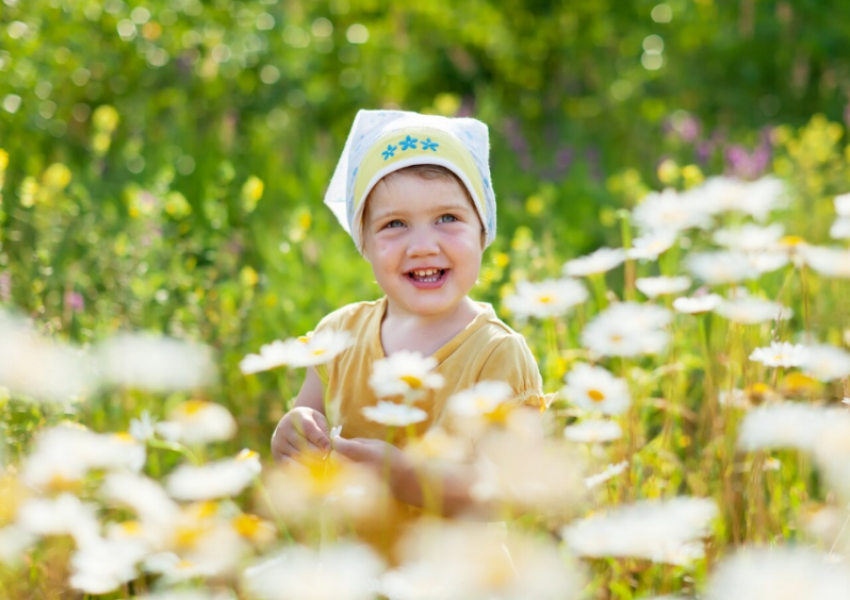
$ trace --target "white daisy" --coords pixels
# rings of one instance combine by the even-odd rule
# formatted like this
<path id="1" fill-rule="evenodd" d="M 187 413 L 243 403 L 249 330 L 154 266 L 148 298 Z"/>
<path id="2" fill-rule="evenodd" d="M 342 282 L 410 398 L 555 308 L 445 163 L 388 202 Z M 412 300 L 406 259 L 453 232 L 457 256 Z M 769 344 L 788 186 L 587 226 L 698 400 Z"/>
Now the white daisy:
<path id="1" fill-rule="evenodd" d="M 668 345 L 669 333 L 663 329 L 669 323 L 671 316 L 669 310 L 653 305 L 624 302 L 615 304 L 596 316 L 585 328 L 581 337 L 583 345 L 597 354 L 605 356 L 635 356 L 643 354 L 655 354 L 660 352 Z"/>
<path id="2" fill-rule="evenodd" d="M 635 283 L 637 288 L 645 295 L 650 298 L 654 298 L 660 295 L 674 294 L 682 292 L 688 289 L 691 284 L 691 280 L 686 276 L 670 277 L 659 276 L 659 277 L 638 278 Z"/>
<path id="3" fill-rule="evenodd" d="M 803 369 L 811 376 L 822 381 L 830 381 L 847 377 L 850 373 L 850 353 L 836 347 L 824 344 L 809 346 L 802 364 Z"/>
<path id="4" fill-rule="evenodd" d="M 717 307 L 716 312 L 731 321 L 743 324 L 755 324 L 775 320 L 786 320 L 792 316 L 792 310 L 778 303 L 753 297 L 746 297 L 741 299 L 726 300 Z"/>
<path id="5" fill-rule="evenodd" d="M 614 249 L 603 247 L 590 254 L 568 261 L 563 268 L 564 274 L 571 277 L 582 277 L 607 272 L 623 263 L 626 257 L 624 250 L 620 248 Z"/>
<path id="6" fill-rule="evenodd" d="M 288 546 L 277 556 L 250 567 L 244 573 L 244 582 L 251 595 L 262 600 L 368 600 L 374 597 L 376 580 L 384 570 L 384 563 L 367 547 L 362 545 L 344 544 L 335 545 L 325 544 L 319 552 L 300 546 Z"/>
<path id="7" fill-rule="evenodd" d="M 687 314 L 701 314 L 713 311 L 723 302 L 723 298 L 716 294 L 705 294 L 705 295 L 690 297 L 681 297 L 674 300 L 672 305 L 675 310 Z"/>
<path id="8" fill-rule="evenodd" d="M 474 385 L 471 389 L 462 391 L 449 398 L 447 408 L 449 412 L 458 416 L 473 417 L 485 415 L 492 412 L 505 402 L 512 399 L 513 390 L 507 383 L 499 381 L 483 381 Z"/>
<path id="9" fill-rule="evenodd" d="M 149 554 L 146 545 L 137 540 L 122 539 L 120 540 L 99 540 L 80 549 L 73 554 L 70 561 L 72 572 L 69 582 L 72 587 L 85 593 L 98 595 L 112 592 L 125 583 L 138 577 L 137 565 Z"/>
<path id="10" fill-rule="evenodd" d="M 686 263 L 690 271 L 699 279 L 709 284 L 725 284 L 739 282 L 757 277 L 758 273 L 743 254 L 736 252 L 725 252 L 711 252 L 695 253 L 688 256 Z"/>
<path id="11" fill-rule="evenodd" d="M 713 214 L 730 211 L 742 212 L 752 216 L 759 221 L 764 221 L 773 210 L 784 207 L 788 200 L 783 182 L 774 177 L 765 177 L 753 182 L 746 182 L 739 179 L 727 177 L 711 177 L 703 185 L 690 191 L 689 196 L 700 204 Z"/>
<path id="12" fill-rule="evenodd" d="M 199 444 L 230 439 L 236 432 L 236 421 L 226 407 L 219 404 L 198 400 L 192 400 L 180 404 L 168 414 L 169 420 L 155 424 L 157 431 L 166 438 L 176 440 L 190 444 Z"/>
<path id="13" fill-rule="evenodd" d="M 598 411 L 608 415 L 616 415 L 621 414 L 627 410 L 631 403 L 631 399 L 626 381 L 616 377 L 609 371 L 602 367 L 579 363 L 566 376 L 566 385 L 560 390 L 560 395 L 586 411 Z"/>
<path id="14" fill-rule="evenodd" d="M 756 348 L 751 354 L 749 359 L 758 362 L 770 367 L 798 367 L 802 365 L 807 351 L 806 347 L 798 344 L 796 345 L 785 342 L 772 342 L 769 347 Z"/>
<path id="15" fill-rule="evenodd" d="M 846 239 L 850 238 L 850 218 L 846 217 L 842 217 L 834 221 L 831 226 L 829 234 L 834 239 Z"/>
<path id="16" fill-rule="evenodd" d="M 108 499 L 131 508 L 144 523 L 157 527 L 166 527 L 172 524 L 179 514 L 179 507 L 167 494 L 164 488 L 155 480 L 133 473 L 110 473 L 105 480 L 100 492 Z"/>
<path id="17" fill-rule="evenodd" d="M 850 193 L 844 193 L 846 194 L 839 195 L 834 198 L 834 204 L 836 212 L 839 217 L 846 218 L 850 217 Z"/>
<path id="18" fill-rule="evenodd" d="M 90 389 L 95 383 L 86 360 L 78 351 L 37 334 L 25 321 L 10 316 L 0 310 L 0 386 L 6 387 L 15 395 L 19 394 L 35 400 L 64 402 Z"/>
<path id="19" fill-rule="evenodd" d="M 806 246 L 801 249 L 801 254 L 806 264 L 816 271 L 823 275 L 830 277 L 838 277 L 845 278 L 850 277 L 850 250 L 841 248 L 835 248 L 815 246 Z"/>
<path id="20" fill-rule="evenodd" d="M 427 390 L 441 388 L 444 383 L 444 378 L 440 374 L 431 372 L 437 365 L 436 359 L 432 357 L 425 358 L 419 352 L 399 351 L 384 359 L 379 360 L 374 363 L 373 370 L 369 383 L 378 397 L 383 398 L 398 396 L 404 396 L 407 401 L 413 400 L 420 396 Z"/>
<path id="21" fill-rule="evenodd" d="M 676 240 L 676 234 L 673 232 L 661 231 L 653 231 L 632 240 L 632 247 L 626 251 L 628 258 L 634 260 L 657 260 L 658 256 L 672 247 Z"/>
<path id="22" fill-rule="evenodd" d="M 748 253 L 768 249 L 774 247 L 784 233 L 784 227 L 780 224 L 764 226 L 753 224 L 746 224 L 734 229 L 719 229 L 714 233 L 713 238 L 716 243 L 731 250 L 736 250 Z"/>
<path id="23" fill-rule="evenodd" d="M 298 367 L 314 366 L 328 362 L 345 350 L 353 344 L 353 339 L 348 331 L 323 331 L 318 333 L 282 341 L 278 340 L 261 347 L 259 354 L 249 354 L 240 363 L 240 369 L 245 374 L 257 373 L 283 366 Z"/>
<path id="24" fill-rule="evenodd" d="M 775 271 L 787 265 L 791 261 L 787 252 L 767 251 L 748 253 L 746 257 L 750 264 L 757 272 L 761 274 Z"/>
<path id="25" fill-rule="evenodd" d="M 572 307 L 585 301 L 588 295 L 587 291 L 582 284 L 575 280 L 568 279 L 553 280 L 549 279 L 538 283 L 533 283 L 525 281 L 519 283 L 515 294 L 509 296 L 504 299 L 504 306 L 518 317 L 523 318 L 534 317 L 543 318 L 553 316 L 563 315 Z"/>
<path id="26" fill-rule="evenodd" d="M 363 408 L 362 412 L 365 417 L 370 420 L 387 426 L 400 427 L 405 427 L 409 425 L 424 421 L 428 418 L 428 414 L 423 410 L 407 404 L 398 404 L 393 402 L 383 401 L 379 401 L 376 406 L 368 406 Z"/>
<path id="27" fill-rule="evenodd" d="M 710 577 L 704 596 L 705 600 L 775 600 L 779 599 L 836 600 L 850 597 L 850 571 L 845 567 L 831 564 L 826 554 L 804 547 L 774 547 L 770 548 L 747 548 L 724 560 L 717 566 Z"/>
<path id="28" fill-rule="evenodd" d="M 0 563 L 5 565 L 16 566 L 26 557 L 26 553 L 29 548 L 34 545 L 37 539 L 34 535 L 17 524 L 11 524 L 0 528 Z"/>
<path id="29" fill-rule="evenodd" d="M 564 430 L 564 435 L 566 439 L 576 442 L 593 444 L 613 441 L 622 437 L 622 430 L 617 422 L 609 420 L 588 420 L 568 426 Z"/>
<path id="30" fill-rule="evenodd" d="M 210 348 L 198 343 L 148 334 L 120 334 L 99 344 L 94 353 L 104 381 L 111 384 L 160 392 L 192 390 L 211 383 L 215 379 L 216 371 Z"/>
<path id="31" fill-rule="evenodd" d="M 682 196 L 673 189 L 666 189 L 662 192 L 649 192 L 632 211 L 632 219 L 636 226 L 644 232 L 651 232 L 673 234 L 692 228 L 708 228 L 713 221 L 699 203 L 689 201 L 688 197 Z"/>
<path id="32" fill-rule="evenodd" d="M 24 531 L 37 536 L 72 535 L 79 548 L 94 543 L 100 539 L 100 525 L 96 517 L 97 505 L 81 502 L 79 498 L 70 494 L 64 493 L 52 499 L 44 498 L 33 498 L 24 502 L 18 509 L 17 523 Z"/>
<path id="33" fill-rule="evenodd" d="M 580 556 L 600 558 L 609 557 L 628 557 L 648 559 L 655 562 L 675 564 L 687 564 L 702 557 L 704 551 L 700 542 L 702 538 L 708 535 L 710 523 L 718 514 L 716 503 L 707 499 L 682 497 L 669 500 L 641 501 L 633 505 L 621 506 L 606 513 L 597 514 L 577 521 L 562 529 L 562 536 L 570 549 Z"/>
<path id="34" fill-rule="evenodd" d="M 236 496 L 251 483 L 261 470 L 258 456 L 253 452 L 253 456 L 239 457 L 198 466 L 192 465 L 182 465 L 169 475 L 166 486 L 170 495 L 177 500 L 197 501 Z"/>
<path id="35" fill-rule="evenodd" d="M 145 447 L 127 434 L 99 434 L 80 427 L 58 426 L 42 431 L 38 437 L 35 449 L 26 460 L 22 472 L 22 481 L 31 487 L 40 490 L 63 489 L 81 482 L 89 471 L 98 469 L 115 470 L 140 470 L 144 464 L 146 456 Z"/>
<path id="36" fill-rule="evenodd" d="M 790 403 L 766 405 L 755 408 L 746 415 L 740 429 L 738 443 L 744 449 L 749 451 L 763 449 L 794 448 L 809 451 L 813 449 L 821 431 L 831 418 L 832 411 L 805 404 Z"/>
<path id="37" fill-rule="evenodd" d="M 623 461 L 619 463 L 608 465 L 601 473 L 584 478 L 584 482 L 587 488 L 591 489 L 600 485 L 623 473 L 628 468 L 629 462 L 627 461 Z"/>

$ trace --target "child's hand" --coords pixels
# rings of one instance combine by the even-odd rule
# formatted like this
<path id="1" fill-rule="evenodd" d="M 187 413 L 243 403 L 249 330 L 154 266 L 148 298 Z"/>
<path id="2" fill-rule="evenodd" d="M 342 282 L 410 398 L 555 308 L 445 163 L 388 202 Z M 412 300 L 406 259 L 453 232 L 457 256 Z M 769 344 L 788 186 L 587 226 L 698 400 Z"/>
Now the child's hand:
<path id="1" fill-rule="evenodd" d="M 314 409 L 306 407 L 296 407 L 291 410 L 280 420 L 272 437 L 272 453 L 275 461 L 279 462 L 286 459 L 298 459 L 299 455 L 305 452 L 318 454 L 328 452 L 331 448 L 326 418 L 322 413 Z"/>
<path id="2" fill-rule="evenodd" d="M 403 453 L 396 447 L 382 440 L 365 438 L 357 438 L 347 439 L 338 436 L 334 441 L 334 450 L 350 460 L 368 465 L 376 469 L 380 473 L 387 465 L 392 471 L 404 461 Z"/>

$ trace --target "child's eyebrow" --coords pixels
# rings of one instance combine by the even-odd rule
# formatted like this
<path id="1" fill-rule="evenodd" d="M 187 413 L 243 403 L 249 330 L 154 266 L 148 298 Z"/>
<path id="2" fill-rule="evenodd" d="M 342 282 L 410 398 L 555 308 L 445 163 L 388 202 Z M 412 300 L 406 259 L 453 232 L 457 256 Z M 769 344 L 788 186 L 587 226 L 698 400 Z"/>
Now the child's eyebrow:
<path id="1" fill-rule="evenodd" d="M 403 209 L 393 209 L 381 212 L 371 215 L 371 221 L 379 221 L 391 217 L 395 217 L 404 216 L 407 212 Z M 457 202 L 459 203 L 441 204 L 433 207 L 431 211 L 440 213 L 458 211 L 466 208 L 468 204 Z"/>

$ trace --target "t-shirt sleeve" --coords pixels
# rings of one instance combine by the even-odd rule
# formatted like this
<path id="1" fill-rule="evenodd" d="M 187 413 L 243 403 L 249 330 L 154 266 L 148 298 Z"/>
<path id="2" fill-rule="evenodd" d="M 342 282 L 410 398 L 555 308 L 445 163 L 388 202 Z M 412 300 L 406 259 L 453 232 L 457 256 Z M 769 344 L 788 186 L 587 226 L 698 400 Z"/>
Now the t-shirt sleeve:
<path id="1" fill-rule="evenodd" d="M 542 379 L 536 362 L 527 344 L 521 334 L 514 333 L 500 340 L 487 359 L 477 379 L 479 381 L 503 381 L 509 384 L 515 393 L 515 402 L 543 410 L 548 404 L 547 396 L 543 392 Z"/>

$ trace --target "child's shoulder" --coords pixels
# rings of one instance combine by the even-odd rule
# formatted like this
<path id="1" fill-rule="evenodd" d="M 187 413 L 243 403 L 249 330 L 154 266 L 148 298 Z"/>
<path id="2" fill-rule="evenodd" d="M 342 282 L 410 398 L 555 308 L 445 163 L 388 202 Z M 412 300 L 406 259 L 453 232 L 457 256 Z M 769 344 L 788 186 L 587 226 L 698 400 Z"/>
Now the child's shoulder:
<path id="1" fill-rule="evenodd" d="M 315 332 L 326 330 L 356 330 L 364 326 L 372 320 L 376 318 L 381 319 L 385 308 L 384 304 L 386 299 L 383 298 L 378 300 L 357 302 L 346 305 L 330 313 L 323 318 L 315 328 Z"/>

